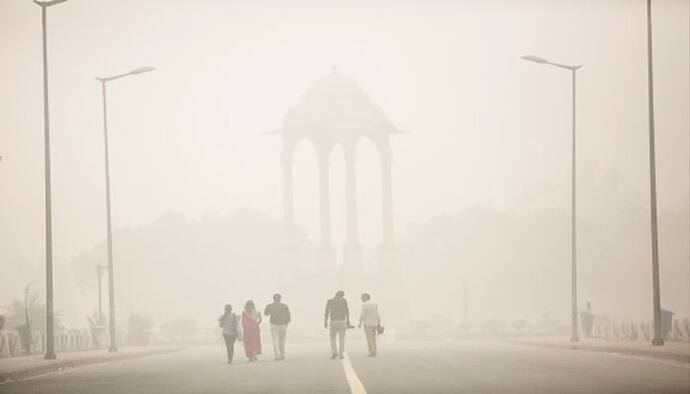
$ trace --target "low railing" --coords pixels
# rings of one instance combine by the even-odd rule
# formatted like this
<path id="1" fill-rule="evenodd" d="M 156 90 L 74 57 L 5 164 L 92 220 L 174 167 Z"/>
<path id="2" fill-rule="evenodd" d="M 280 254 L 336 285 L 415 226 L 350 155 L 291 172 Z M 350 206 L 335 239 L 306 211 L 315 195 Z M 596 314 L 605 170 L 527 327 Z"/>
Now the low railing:
<path id="1" fill-rule="evenodd" d="M 100 349 L 105 347 L 109 342 L 109 337 L 107 331 L 102 331 L 98 334 L 86 329 L 81 330 L 69 330 L 64 332 L 56 333 L 54 343 L 56 352 L 63 352 L 83 350 Z M 19 332 L 15 330 L 4 330 L 0 332 L 0 358 L 14 357 L 29 354 L 39 354 L 45 352 L 46 335 L 37 331 L 33 332 L 30 350 L 27 352 L 21 340 Z"/>
<path id="2" fill-rule="evenodd" d="M 653 322 L 630 322 L 598 321 L 594 321 L 592 332 L 592 337 L 597 338 L 619 340 L 632 340 L 651 341 L 654 334 Z M 670 331 L 666 334 L 664 339 L 671 341 L 681 341 L 686 342 L 690 341 L 690 323 L 688 319 L 678 320 L 680 319 L 674 319 L 670 328 Z"/>
<path id="3" fill-rule="evenodd" d="M 24 350 L 21 343 L 20 337 L 16 331 L 0 331 L 0 358 L 10 357 L 23 354 Z"/>

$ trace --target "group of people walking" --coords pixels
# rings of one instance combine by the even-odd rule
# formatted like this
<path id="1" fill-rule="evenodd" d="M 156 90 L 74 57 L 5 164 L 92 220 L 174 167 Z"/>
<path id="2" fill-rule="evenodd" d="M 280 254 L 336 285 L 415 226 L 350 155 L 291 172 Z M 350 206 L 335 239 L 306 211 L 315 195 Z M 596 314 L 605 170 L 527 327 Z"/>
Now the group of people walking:
<path id="1" fill-rule="evenodd" d="M 328 300 L 325 308 L 324 323 L 325 328 L 330 330 L 331 359 L 344 359 L 345 340 L 347 329 L 354 328 L 350 321 L 348 302 L 345 298 L 345 294 L 342 290 L 337 292 L 333 298 Z M 358 327 L 363 328 L 366 336 L 369 353 L 368 357 L 377 357 L 377 352 L 376 337 L 383 333 L 383 328 L 378 310 L 378 306 L 371 301 L 371 295 L 364 292 L 361 296 L 362 305 L 360 314 Z"/>
<path id="2" fill-rule="evenodd" d="M 218 321 L 221 328 L 226 347 L 228 363 L 232 363 L 234 355 L 234 345 L 238 339 L 243 342 L 246 356 L 250 362 L 257 361 L 257 356 L 262 353 L 260 326 L 262 319 L 261 313 L 257 311 L 254 302 L 250 300 L 245 303 L 241 317 L 234 313 L 230 304 L 225 305 L 225 313 L 219 317 Z M 290 310 L 286 304 L 282 303 L 280 294 L 274 294 L 272 303 L 266 306 L 263 314 L 270 318 L 271 331 L 275 357 L 276 361 L 285 359 L 285 344 L 287 327 L 291 320 Z"/>
<path id="3" fill-rule="evenodd" d="M 243 342 L 246 356 L 250 362 L 257 361 L 257 356 L 262 353 L 260 326 L 262 319 L 261 313 L 257 311 L 253 301 L 249 300 L 245 305 L 240 317 L 234 312 L 230 304 L 225 305 L 225 312 L 218 319 L 226 347 L 228 363 L 233 363 L 235 341 L 239 340 Z M 348 304 L 343 291 L 338 291 L 333 298 L 328 300 L 325 308 L 324 323 L 325 328 L 330 330 L 331 359 L 344 359 L 345 339 L 347 330 L 355 327 L 351 324 Z M 264 315 L 270 317 L 270 327 L 273 344 L 273 348 L 276 361 L 285 360 L 285 346 L 287 327 L 291 320 L 290 310 L 287 305 L 281 302 L 282 296 L 274 293 L 273 300 L 264 310 Z M 364 330 L 367 340 L 369 357 L 377 357 L 376 337 L 384 332 L 377 305 L 371 302 L 371 296 L 367 293 L 362 293 L 361 298 L 362 304 L 358 327 Z"/>

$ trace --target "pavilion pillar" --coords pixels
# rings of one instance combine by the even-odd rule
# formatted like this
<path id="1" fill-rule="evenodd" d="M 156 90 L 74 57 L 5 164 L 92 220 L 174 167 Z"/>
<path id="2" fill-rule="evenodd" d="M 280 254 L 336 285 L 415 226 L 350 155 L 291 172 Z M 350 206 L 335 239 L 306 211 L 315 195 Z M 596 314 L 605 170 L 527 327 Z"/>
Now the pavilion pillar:
<path id="1" fill-rule="evenodd" d="M 356 185 L 357 181 L 356 176 L 356 146 L 347 144 L 345 147 L 346 184 L 346 245 L 359 245 L 358 223 L 357 200 L 357 196 Z"/>
<path id="2" fill-rule="evenodd" d="M 384 248 L 388 248 L 392 247 L 394 240 L 393 206 L 392 189 L 392 157 L 390 148 L 388 144 L 380 149 L 382 176 L 382 245 Z"/>
<path id="3" fill-rule="evenodd" d="M 322 249 L 332 249 L 331 213 L 330 200 L 330 147 L 321 146 L 317 146 L 317 150 L 319 170 L 320 205 L 320 241 Z"/>
<path id="4" fill-rule="evenodd" d="M 296 144 L 294 140 L 290 138 L 284 138 L 281 159 L 283 190 L 282 200 L 283 206 L 283 219 L 285 231 L 285 238 L 282 253 L 285 264 L 281 264 L 279 271 L 276 273 L 280 280 L 289 280 L 294 269 L 299 265 L 301 257 L 301 253 L 297 238 L 295 214 L 294 209 L 293 180 L 293 164 L 294 152 Z M 287 286 L 286 282 L 280 282 Z"/>
<path id="5" fill-rule="evenodd" d="M 382 243 L 379 248 L 378 259 L 378 274 L 377 285 L 380 293 L 379 300 L 379 305 L 389 311 L 391 318 L 390 325 L 401 325 L 408 321 L 410 316 L 409 305 L 406 299 L 401 296 L 400 290 L 404 285 L 401 266 L 398 262 L 397 252 L 394 243 L 394 223 L 392 189 L 392 153 L 387 139 L 378 144 L 381 161 L 381 168 L 382 174 L 381 178 L 382 228 Z"/>
<path id="6" fill-rule="evenodd" d="M 362 251 L 362 247 L 360 243 L 358 229 L 357 189 L 356 158 L 356 139 L 343 143 L 345 159 L 346 193 L 346 241 L 343 250 L 343 259 L 344 269 L 351 272 L 358 272 L 361 268 L 363 256 Z"/>
<path id="7" fill-rule="evenodd" d="M 295 224 L 294 207 L 293 184 L 293 152 L 291 148 L 285 148 L 283 151 L 281 163 L 282 164 L 283 186 L 283 209 L 284 223 L 288 232 L 293 232 Z"/>

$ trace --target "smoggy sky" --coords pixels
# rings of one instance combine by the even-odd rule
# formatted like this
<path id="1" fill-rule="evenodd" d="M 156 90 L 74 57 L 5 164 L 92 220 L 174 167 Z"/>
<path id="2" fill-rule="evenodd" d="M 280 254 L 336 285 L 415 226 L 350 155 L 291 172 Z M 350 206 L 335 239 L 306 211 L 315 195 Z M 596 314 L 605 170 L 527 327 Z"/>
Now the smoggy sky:
<path id="1" fill-rule="evenodd" d="M 393 135 L 395 216 L 398 233 L 441 212 L 460 210 L 474 203 L 507 209 L 526 209 L 522 195 L 552 180 L 567 190 L 570 173 L 570 74 L 566 71 L 519 60 L 522 54 L 535 54 L 563 63 L 584 65 L 578 72 L 578 167 L 618 172 L 645 197 L 649 183 L 645 1 L 594 1 L 208 1 L 72 0 L 49 9 L 48 21 L 55 255 L 60 262 L 105 238 L 105 215 L 101 89 L 94 77 L 118 74 L 143 65 L 156 66 L 158 71 L 111 82 L 108 93 L 114 227 L 140 226 L 171 210 L 194 217 L 249 208 L 281 216 L 280 138 L 261 134 L 279 128 L 283 116 L 313 81 L 333 70 L 354 78 L 405 135 Z M 27 0 L 1 0 L 0 9 L 0 259 L 3 266 L 29 262 L 39 264 L 44 252 L 43 133 L 40 9 Z M 663 208 L 686 204 L 688 196 L 689 4 L 682 0 L 654 0 L 654 53 L 659 202 Z M 359 152 L 359 189 L 362 242 L 373 245 L 379 243 L 380 203 L 378 158 L 372 145 L 364 143 Z M 305 143 L 299 147 L 295 167 L 297 221 L 318 236 L 317 171 L 313 149 Z M 336 244 L 344 237 L 344 166 L 340 150 L 332 156 L 333 227 Z M 568 198 L 553 202 L 558 209 L 569 210 Z M 579 208 L 584 217 L 596 209 L 590 204 Z M 578 196 L 597 202 L 584 188 Z"/>

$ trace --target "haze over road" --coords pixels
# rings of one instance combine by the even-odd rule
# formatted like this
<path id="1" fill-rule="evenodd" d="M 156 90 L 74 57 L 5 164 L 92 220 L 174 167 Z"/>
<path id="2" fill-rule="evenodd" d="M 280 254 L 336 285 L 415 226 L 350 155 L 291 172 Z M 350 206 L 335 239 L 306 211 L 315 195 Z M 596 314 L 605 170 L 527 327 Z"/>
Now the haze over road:
<path id="1" fill-rule="evenodd" d="M 487 341 L 433 342 L 384 342 L 381 357 L 374 359 L 366 358 L 363 343 L 350 343 L 349 362 L 366 393 L 687 393 L 690 389 L 690 368 L 686 365 L 593 352 L 540 348 Z M 352 388 L 353 381 L 345 375 L 348 361 L 329 361 L 328 345 L 324 344 L 297 344 L 289 347 L 287 361 L 275 362 L 267 354 L 257 363 L 248 363 L 239 357 L 234 365 L 226 365 L 222 347 L 191 348 L 178 353 L 92 366 L 22 381 L 0 385 L 0 391 L 7 393 L 229 393 L 263 393 L 270 392 L 293 393 L 335 393 L 362 392 Z"/>

